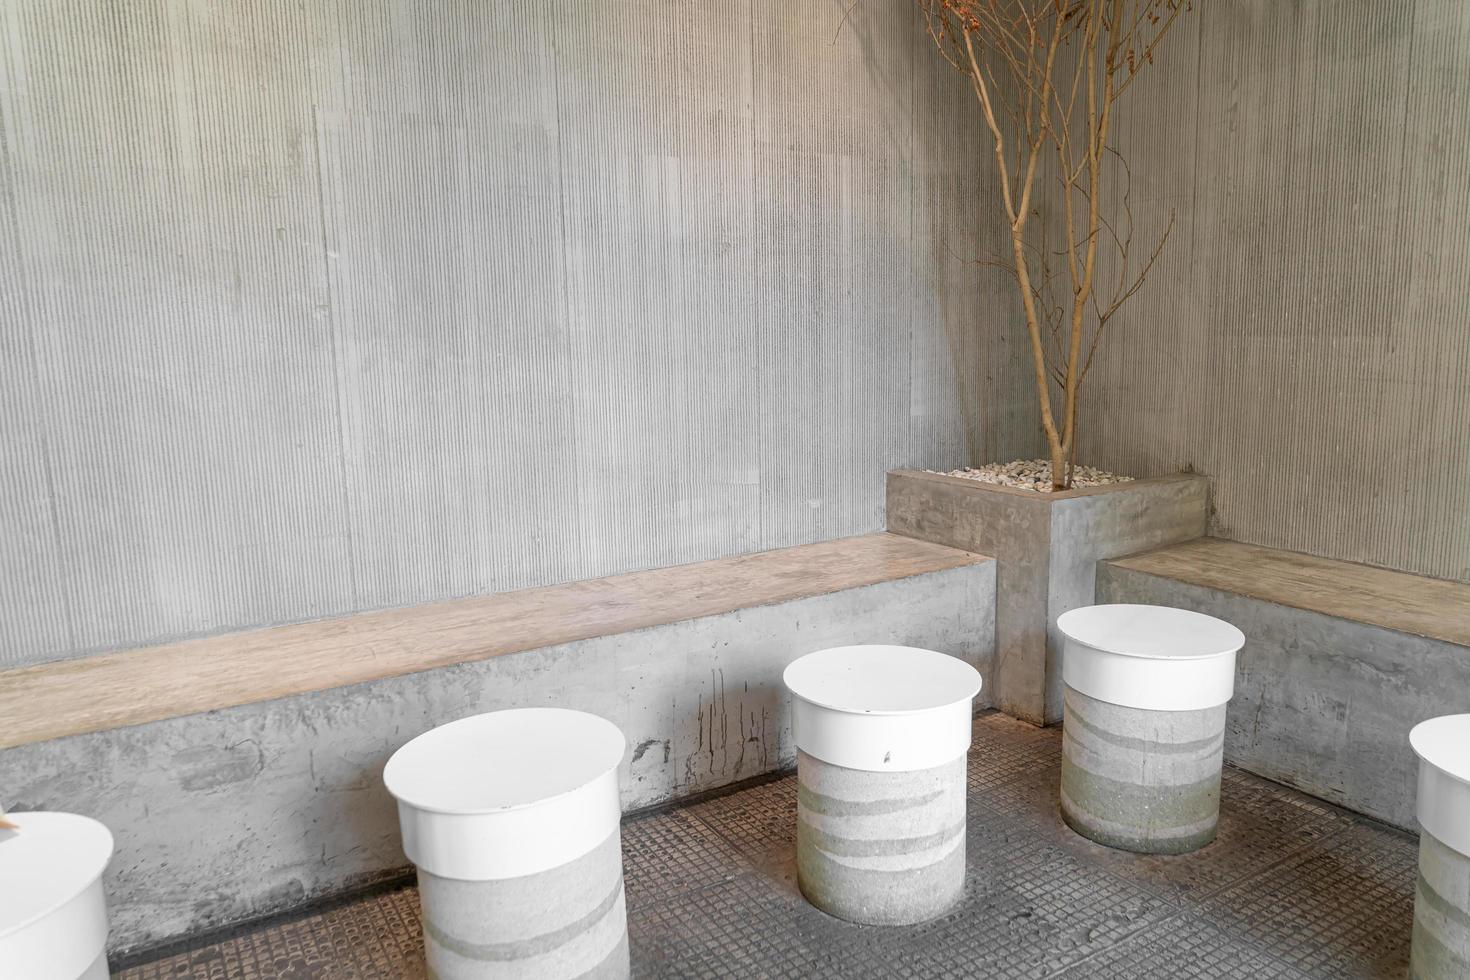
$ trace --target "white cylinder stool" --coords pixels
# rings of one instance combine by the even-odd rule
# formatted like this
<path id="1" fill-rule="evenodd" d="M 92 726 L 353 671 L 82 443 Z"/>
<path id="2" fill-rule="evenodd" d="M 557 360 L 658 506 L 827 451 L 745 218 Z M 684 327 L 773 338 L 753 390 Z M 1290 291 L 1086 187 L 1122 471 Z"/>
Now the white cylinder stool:
<path id="1" fill-rule="evenodd" d="M 1419 759 L 1417 814 L 1421 829 L 1419 867 L 1415 898 L 1410 973 L 1417 980 L 1435 980 L 1470 977 L 1470 713 L 1429 719 L 1415 726 L 1410 735 L 1411 744 Z"/>
<path id="2" fill-rule="evenodd" d="M 1218 819 L 1226 705 L 1233 694 L 1236 655 L 1246 639 L 1236 627 L 1204 614 L 1168 607 L 1120 604 L 1084 607 L 1062 614 L 1056 624 L 1065 637 L 1063 653 L 1064 707 L 1063 758 L 1060 801 L 1063 820 L 1078 833 L 1103 845 L 1144 853 L 1177 855 L 1195 850 L 1214 840 Z"/>
<path id="3" fill-rule="evenodd" d="M 836 917 L 863 924 L 912 924 L 939 916 L 961 899 L 965 878 L 966 758 L 972 731 L 972 701 L 982 685 L 979 673 L 964 661 L 938 652 L 898 646 L 854 646 L 824 650 L 800 658 L 787 667 L 783 680 L 793 696 L 793 728 L 798 751 L 797 861 L 799 889 L 814 906 Z"/>
<path id="4" fill-rule="evenodd" d="M 498 980 L 502 978 L 627 978 L 630 968 L 621 859 L 618 772 L 627 743 L 615 724 L 594 715 L 565 709 L 533 708 L 486 713 L 443 725 L 413 739 L 393 754 L 384 771 L 385 786 L 397 800 L 405 853 L 417 867 L 426 954 L 430 975 L 443 980 Z"/>
<path id="5" fill-rule="evenodd" d="M 113 853 L 113 837 L 105 826 L 91 818 L 60 812 L 7 813 L 6 819 L 19 827 L 19 831 L 0 830 L 0 976 L 40 980 L 107 980 L 109 974 L 105 951 L 108 921 L 101 877 Z"/>

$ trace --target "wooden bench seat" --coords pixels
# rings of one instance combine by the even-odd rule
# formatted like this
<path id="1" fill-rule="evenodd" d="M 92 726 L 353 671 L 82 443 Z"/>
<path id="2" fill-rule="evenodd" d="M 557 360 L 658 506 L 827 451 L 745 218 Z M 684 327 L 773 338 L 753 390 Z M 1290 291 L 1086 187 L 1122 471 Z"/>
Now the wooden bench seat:
<path id="1" fill-rule="evenodd" d="M 890 534 L 882 533 L 597 579 L 223 635 L 0 672 L 0 748 L 131 725 L 386 678 L 466 662 L 827 593 L 986 561 L 983 557 Z"/>
<path id="2" fill-rule="evenodd" d="M 1249 597 L 1369 625 L 1470 647 L 1470 584 L 1436 579 L 1354 563 L 1208 537 L 1111 562 L 1114 566 L 1205 587 L 1229 591 Z"/>

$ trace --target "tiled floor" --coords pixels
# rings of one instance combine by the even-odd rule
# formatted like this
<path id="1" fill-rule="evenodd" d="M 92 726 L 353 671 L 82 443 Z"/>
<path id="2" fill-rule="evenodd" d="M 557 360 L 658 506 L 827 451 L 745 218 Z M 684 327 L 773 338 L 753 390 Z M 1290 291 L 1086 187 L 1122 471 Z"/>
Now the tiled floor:
<path id="1" fill-rule="evenodd" d="M 1074 835 L 1058 818 L 1059 729 L 1039 730 L 996 713 L 977 719 L 969 782 L 968 891 L 960 907 L 940 920 L 909 928 L 858 927 L 830 918 L 803 902 L 794 881 L 794 778 L 790 776 L 686 807 L 631 819 L 623 831 L 630 936 L 636 977 L 1048 977 L 1267 978 L 1403 976 L 1406 970 L 1417 851 L 1413 839 L 1227 766 L 1218 840 L 1193 856 L 1151 858 L 1108 850 Z M 405 887 L 274 923 L 124 970 L 122 980 L 423 977 L 416 891 Z"/>

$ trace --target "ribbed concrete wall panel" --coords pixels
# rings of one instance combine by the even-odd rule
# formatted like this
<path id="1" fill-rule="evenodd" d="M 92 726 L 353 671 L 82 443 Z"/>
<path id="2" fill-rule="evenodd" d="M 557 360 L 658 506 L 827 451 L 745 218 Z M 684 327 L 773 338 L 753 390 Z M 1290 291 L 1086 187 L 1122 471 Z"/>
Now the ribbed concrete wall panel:
<path id="1" fill-rule="evenodd" d="M 430 5 L 341 4 L 318 12 L 322 100 L 316 125 L 324 191 L 323 250 L 331 276 L 331 308 L 338 347 L 346 488 L 359 606 L 378 607 L 577 578 L 581 570 L 566 304 L 552 14 L 525 5 L 439 10 Z"/>
<path id="2" fill-rule="evenodd" d="M 49 446 L 41 424 L 43 405 L 35 371 L 38 312 L 24 273 L 27 254 L 23 246 L 15 208 L 16 179 L 12 158 L 14 131 L 8 113 L 0 112 L 0 239 L 0 343 L 0 610 L 0 649 L 65 650 L 72 645 L 63 587 L 61 550 L 50 483 Z M 8 88 L 9 76 L 0 75 L 0 88 Z"/>
<path id="3" fill-rule="evenodd" d="M 4 358 L 0 412 L 0 664 L 25 663 L 191 635 L 535 585 L 869 531 L 882 526 L 883 471 L 897 465 L 955 466 L 1032 431 L 1003 421 L 1029 404 L 999 390 L 983 279 L 972 277 L 975 119 L 961 78 L 936 59 L 909 4 L 798 3 L 442 3 L 143 0 L 124 9 L 96 0 L 0 0 L 0 352 Z"/>
<path id="4" fill-rule="evenodd" d="M 754 34 L 755 186 L 758 322 L 760 341 L 762 516 L 763 537 L 774 546 L 839 535 L 881 523 L 883 473 L 907 449 L 909 373 L 891 368 L 908 365 L 907 278 L 911 243 L 913 48 L 907 41 L 917 22 L 907 5 L 875 5 L 837 34 L 843 4 L 766 2 L 758 5 Z"/>
<path id="5" fill-rule="evenodd" d="M 318 184 L 308 142 L 310 109 L 302 26 L 294 8 L 241 7 L 226 24 L 202 12 L 153 2 L 122 10 L 92 2 L 17 3 L 2 7 L 6 37 L 3 105 L 13 185 L 9 205 L 21 250 L 20 292 L 27 308 L 36 398 L 12 427 L 39 434 L 46 451 L 26 479 L 49 482 L 59 559 L 54 581 L 28 580 L 18 588 L 65 595 L 72 635 L 69 644 L 7 647 L 5 660 L 32 659 L 144 637 L 276 619 L 284 607 L 305 619 L 351 602 L 351 590 L 338 573 L 347 561 L 328 320 L 318 232 Z M 7 348 L 28 326 L 6 319 Z"/>
<path id="6" fill-rule="evenodd" d="M 1470 8 L 1457 0 L 1396 0 L 1374 4 L 1237 2 L 1200 5 L 1165 44 L 1165 57 L 1127 95 L 1119 144 L 1134 166 L 1136 200 L 1156 223 L 1162 201 L 1178 202 L 1182 220 L 1158 269 L 1120 321 L 1086 395 L 1083 455 L 1089 462 L 1147 474 L 1190 463 L 1213 480 L 1216 533 L 1240 540 L 1394 567 L 1444 578 L 1470 580 L 1470 289 L 1470 245 L 1462 232 L 1470 221 Z"/>

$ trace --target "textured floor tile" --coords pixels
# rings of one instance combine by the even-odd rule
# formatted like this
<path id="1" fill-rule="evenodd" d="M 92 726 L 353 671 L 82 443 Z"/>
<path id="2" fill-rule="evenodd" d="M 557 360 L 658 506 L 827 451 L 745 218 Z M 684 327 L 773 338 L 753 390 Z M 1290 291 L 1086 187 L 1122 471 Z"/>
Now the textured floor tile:
<path id="1" fill-rule="evenodd" d="M 842 941 L 841 937 L 861 930 L 817 913 L 790 892 L 760 874 L 749 874 L 647 909 L 629 923 L 635 975 L 642 977 L 710 978 L 883 976 L 881 970 L 869 973 L 863 947 Z"/>
<path id="2" fill-rule="evenodd" d="M 1161 891 L 1180 903 L 1196 901 L 1283 861 L 1300 851 L 1350 827 L 1353 820 L 1342 812 L 1289 789 L 1270 784 L 1226 766 L 1222 781 L 1220 820 L 1216 840 L 1200 850 L 1186 855 L 1139 855 L 1098 845 L 1065 827 L 1059 839 L 1069 851 L 1142 886 Z"/>
<path id="3" fill-rule="evenodd" d="M 972 806 L 967 844 L 968 888 L 960 907 L 941 919 L 914 927 L 891 974 L 898 977 L 961 976 L 1046 977 L 1175 913 L 1160 896 L 1079 860 L 1049 838 L 1035 834 L 1006 815 Z"/>
<path id="4" fill-rule="evenodd" d="M 1061 762 L 1061 731 L 1060 727 L 1040 728 L 998 713 L 990 713 L 976 719 L 969 758 L 967 791 L 971 805 L 1021 821 L 1043 835 L 1055 834 L 1063 827 L 1058 808 Z"/>
<path id="5" fill-rule="evenodd" d="M 1413 888 L 1417 866 L 1417 843 L 1413 838 L 1372 825 L 1359 824 L 1286 862 L 1223 891 L 1200 905 L 1201 914 L 1222 930 L 1313 976 L 1363 977 L 1401 975 L 1407 960 L 1413 905 Z"/>
<path id="6" fill-rule="evenodd" d="M 970 796 L 974 815 L 987 810 L 1021 822 L 1029 833 L 1051 838 L 1074 855 L 1179 903 L 1205 896 L 1282 861 L 1301 849 L 1347 828 L 1352 818 L 1320 801 L 1226 765 L 1222 773 L 1221 814 L 1217 840 L 1194 854 L 1178 856 L 1139 855 L 1098 845 L 1072 831 L 1061 818 L 1059 805 L 1061 728 L 1039 729 L 999 714 L 979 717 L 970 762 Z"/>
<path id="7" fill-rule="evenodd" d="M 1253 980 L 1308 980 L 1309 975 L 1275 958 L 1253 945 L 1197 919 L 1181 918 L 1161 923 L 1145 932 L 1127 939 L 1056 974 L 1063 980 L 1114 980 L 1210 980 L 1247 977 Z"/>
<path id="8" fill-rule="evenodd" d="M 994 712 L 978 716 L 974 721 L 968 765 L 968 783 L 971 794 L 983 797 L 993 788 L 1004 785 L 1015 777 L 1038 769 L 1061 768 L 1061 727 L 1040 728 L 999 713 Z"/>
<path id="9" fill-rule="evenodd" d="M 419 980 L 425 976 L 416 888 L 404 888 L 347 902 L 308 917 L 282 921 L 235 935 L 203 948 L 168 956 L 116 974 L 116 980 L 349 980 L 388 978 Z"/>
<path id="10" fill-rule="evenodd" d="M 796 798 L 796 776 L 792 774 L 733 794 L 718 797 L 690 807 L 688 811 L 716 831 L 747 858 L 762 863 L 772 859 L 780 861 L 795 848 Z"/>
<path id="11" fill-rule="evenodd" d="M 691 890 L 732 878 L 752 867 L 736 851 L 711 829 L 686 811 L 674 810 L 626 821 L 622 829 L 624 876 L 628 909 L 633 910 L 655 902 L 666 901 Z"/>

